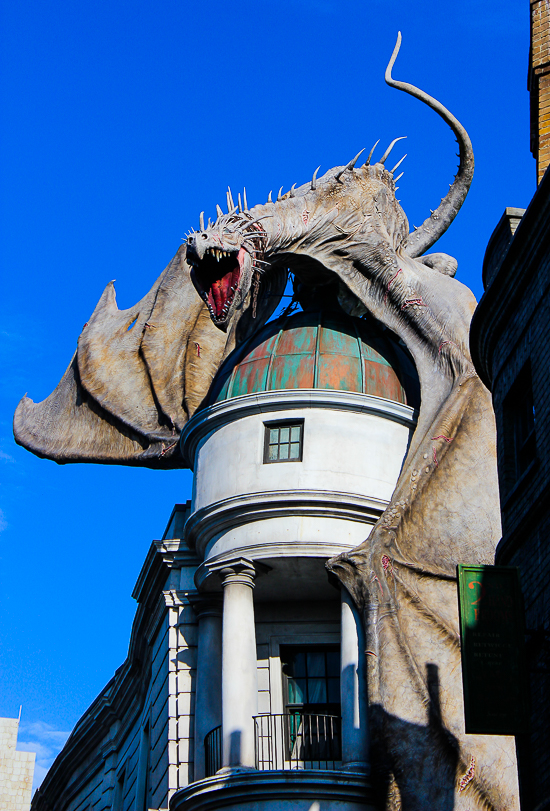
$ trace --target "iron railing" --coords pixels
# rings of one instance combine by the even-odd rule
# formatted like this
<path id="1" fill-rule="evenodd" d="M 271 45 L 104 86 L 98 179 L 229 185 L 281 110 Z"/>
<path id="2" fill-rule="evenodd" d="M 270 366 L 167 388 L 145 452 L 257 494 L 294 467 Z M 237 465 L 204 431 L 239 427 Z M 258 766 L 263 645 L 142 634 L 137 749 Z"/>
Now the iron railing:
<path id="1" fill-rule="evenodd" d="M 315 715 L 292 710 L 286 713 L 275 715 L 263 715 L 254 717 L 256 732 L 255 738 L 256 758 L 256 769 L 263 770 L 317 769 L 321 770 L 338 769 L 341 765 L 341 750 L 340 717 L 331 715 Z"/>
<path id="2" fill-rule="evenodd" d="M 205 773 L 206 777 L 213 776 L 218 770 L 222 768 L 222 727 L 220 725 L 209 732 L 204 739 L 205 751 Z"/>
<path id="3" fill-rule="evenodd" d="M 263 715 L 254 717 L 255 729 L 255 766 L 260 771 L 276 770 L 316 769 L 321 770 L 338 769 L 341 765 L 340 716 L 310 714 L 297 710 L 275 715 Z M 222 766 L 222 727 L 218 726 L 207 734 L 204 741 L 205 749 L 205 769 L 206 777 L 214 775 Z"/>

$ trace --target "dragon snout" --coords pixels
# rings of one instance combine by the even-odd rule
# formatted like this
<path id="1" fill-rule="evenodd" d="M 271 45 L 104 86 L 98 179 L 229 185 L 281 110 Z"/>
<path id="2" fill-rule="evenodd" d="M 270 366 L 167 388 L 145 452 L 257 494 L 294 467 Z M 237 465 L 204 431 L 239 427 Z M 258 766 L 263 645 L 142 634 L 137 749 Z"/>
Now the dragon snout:
<path id="1" fill-rule="evenodd" d="M 200 261 L 204 256 L 206 245 L 208 238 L 207 234 L 203 232 L 196 232 L 189 235 L 186 242 L 187 246 L 187 254 L 189 258 L 193 258 Z"/>

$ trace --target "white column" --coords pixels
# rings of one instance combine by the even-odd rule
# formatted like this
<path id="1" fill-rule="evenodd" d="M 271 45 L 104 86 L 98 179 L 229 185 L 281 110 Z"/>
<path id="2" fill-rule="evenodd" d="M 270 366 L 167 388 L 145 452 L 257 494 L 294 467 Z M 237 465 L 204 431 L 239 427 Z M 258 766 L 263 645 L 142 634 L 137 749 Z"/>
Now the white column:
<path id="1" fill-rule="evenodd" d="M 244 559 L 228 562 L 219 570 L 223 587 L 222 658 L 222 729 L 223 769 L 255 768 L 255 733 L 253 716 L 257 715 L 257 660 L 253 595 L 255 571 L 253 563 Z"/>
<path id="2" fill-rule="evenodd" d="M 369 743 L 367 709 L 367 689 L 364 633 L 360 617 L 347 590 L 342 587 L 341 592 L 341 707 L 342 729 L 342 767 L 347 770 L 369 772 Z"/>
<path id="3" fill-rule="evenodd" d="M 193 608 L 198 619 L 198 638 L 194 738 L 194 780 L 199 780 L 205 777 L 205 749 L 204 740 L 207 734 L 222 723 L 221 696 L 222 652 L 222 604 L 219 596 L 205 596 L 192 599 Z"/>

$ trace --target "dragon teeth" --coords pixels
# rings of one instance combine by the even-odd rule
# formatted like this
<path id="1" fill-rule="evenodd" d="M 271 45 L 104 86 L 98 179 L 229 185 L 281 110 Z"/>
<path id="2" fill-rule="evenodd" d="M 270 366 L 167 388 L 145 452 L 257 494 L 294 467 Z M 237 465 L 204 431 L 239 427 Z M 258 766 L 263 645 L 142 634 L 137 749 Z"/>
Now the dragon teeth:
<path id="1" fill-rule="evenodd" d="M 206 248 L 205 256 L 206 255 L 214 256 L 219 263 L 220 259 L 227 258 L 231 255 L 232 251 L 215 248 Z"/>

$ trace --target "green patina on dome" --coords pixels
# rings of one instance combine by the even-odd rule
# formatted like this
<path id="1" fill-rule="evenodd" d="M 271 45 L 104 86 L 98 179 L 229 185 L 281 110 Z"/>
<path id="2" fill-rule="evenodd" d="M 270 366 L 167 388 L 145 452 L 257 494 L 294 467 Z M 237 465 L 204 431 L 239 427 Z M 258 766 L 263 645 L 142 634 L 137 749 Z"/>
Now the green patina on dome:
<path id="1" fill-rule="evenodd" d="M 389 332 L 384 330 L 372 319 L 366 320 L 348 316 L 341 310 L 302 312 L 267 323 L 260 331 L 231 354 L 214 379 L 208 400 L 209 405 L 245 394 L 288 389 L 324 389 L 363 393 L 418 407 L 419 403 L 419 387 L 417 375 L 410 358 Z"/>

